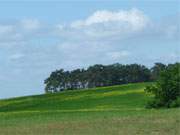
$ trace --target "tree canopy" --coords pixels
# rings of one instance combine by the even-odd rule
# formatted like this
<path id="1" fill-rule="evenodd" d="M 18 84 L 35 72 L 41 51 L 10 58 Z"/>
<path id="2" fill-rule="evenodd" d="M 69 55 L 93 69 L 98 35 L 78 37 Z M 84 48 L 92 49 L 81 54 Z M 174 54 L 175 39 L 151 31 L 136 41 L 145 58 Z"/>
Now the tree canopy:
<path id="1" fill-rule="evenodd" d="M 98 64 L 91 66 L 86 69 L 77 69 L 70 71 L 65 71 L 64 69 L 60 69 L 53 72 L 50 75 L 44 82 L 46 86 L 45 87 L 45 91 L 46 93 L 50 93 L 59 92 L 65 90 L 70 90 L 90 88 L 104 86 L 108 86 L 122 84 L 140 82 L 145 82 L 152 81 L 156 80 L 161 70 L 163 70 L 167 66 L 161 63 L 156 63 L 155 66 L 150 69 L 143 65 L 137 64 L 132 64 L 124 65 L 117 63 L 114 64 L 108 65 L 104 65 Z"/>

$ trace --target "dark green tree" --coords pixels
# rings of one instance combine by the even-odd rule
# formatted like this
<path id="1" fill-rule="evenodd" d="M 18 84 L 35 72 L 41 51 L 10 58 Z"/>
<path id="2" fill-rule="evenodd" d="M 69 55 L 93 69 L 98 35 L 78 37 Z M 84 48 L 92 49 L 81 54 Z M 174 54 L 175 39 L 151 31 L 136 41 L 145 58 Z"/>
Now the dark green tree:
<path id="1" fill-rule="evenodd" d="M 160 76 L 155 85 L 149 86 L 145 89 L 145 91 L 153 94 L 154 95 L 154 99 L 147 104 L 147 107 L 153 108 L 166 107 L 168 108 L 173 107 L 179 107 L 180 105 L 180 63 L 175 63 L 177 64 L 172 64 L 167 66 L 165 70 L 161 72 Z"/>
<path id="2" fill-rule="evenodd" d="M 55 70 L 57 71 L 51 73 L 50 77 L 49 77 L 43 82 L 46 84 L 45 91 L 47 93 L 52 93 L 57 92 L 63 90 L 64 90 L 65 81 L 64 70 L 62 69 L 58 70 Z"/>
<path id="3" fill-rule="evenodd" d="M 161 72 L 165 70 L 166 66 L 165 64 L 159 63 L 155 63 L 155 64 L 151 69 L 151 80 L 153 81 L 157 80 L 160 75 Z"/>
<path id="4" fill-rule="evenodd" d="M 86 88 L 90 88 L 103 86 L 107 86 L 123 84 L 130 83 L 142 82 L 146 82 L 154 80 L 159 76 L 160 72 L 164 70 L 167 66 L 161 63 L 156 63 L 154 67 L 151 70 L 144 66 L 145 65 L 136 64 L 132 64 L 124 65 L 117 63 L 116 64 L 108 65 L 104 65 L 98 64 L 91 66 L 86 69 L 77 69 L 70 71 L 64 71 L 63 69 L 57 70 L 51 73 L 49 77 L 45 80 L 45 86 L 46 84 L 45 91 L 46 93 L 50 93 L 57 92 L 65 90 L 72 90 Z"/>

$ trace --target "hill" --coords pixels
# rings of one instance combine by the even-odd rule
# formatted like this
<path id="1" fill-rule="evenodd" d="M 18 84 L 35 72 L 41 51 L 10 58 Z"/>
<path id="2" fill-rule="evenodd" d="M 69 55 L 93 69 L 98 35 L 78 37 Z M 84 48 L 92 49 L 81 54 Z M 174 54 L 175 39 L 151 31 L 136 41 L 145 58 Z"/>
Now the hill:
<path id="1" fill-rule="evenodd" d="M 150 83 L 137 83 L 135 84 L 130 84 L 107 87 L 101 87 L 88 90 L 65 91 L 60 93 L 24 97 L 8 99 L 4 100 L 0 100 L 0 133 L 4 135 L 9 135 L 13 134 L 22 135 L 41 135 L 78 134 L 88 134 L 92 135 L 99 134 L 120 134 L 124 135 L 141 134 L 161 134 L 165 135 L 174 134 L 174 135 L 179 133 L 180 119 L 179 115 L 180 111 L 179 109 L 171 109 L 149 110 L 144 108 L 145 104 L 152 96 L 144 93 L 144 88 Z"/>

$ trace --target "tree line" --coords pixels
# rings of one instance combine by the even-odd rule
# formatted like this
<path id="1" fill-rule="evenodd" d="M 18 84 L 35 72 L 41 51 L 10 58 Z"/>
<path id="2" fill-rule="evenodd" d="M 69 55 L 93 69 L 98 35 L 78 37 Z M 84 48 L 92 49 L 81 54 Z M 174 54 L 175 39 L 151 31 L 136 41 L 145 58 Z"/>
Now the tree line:
<path id="1" fill-rule="evenodd" d="M 51 73 L 49 77 L 44 81 L 45 85 L 45 92 L 48 93 L 52 93 L 59 92 L 65 90 L 70 90 L 83 89 L 97 87 L 105 86 L 109 86 L 123 84 L 141 82 L 146 82 L 155 81 L 158 77 L 161 71 L 165 70 L 165 68 L 171 65 L 167 65 L 160 63 L 155 63 L 153 67 L 151 68 L 147 68 L 146 66 L 138 64 L 129 64 L 125 65 L 117 63 L 116 64 L 106 65 L 97 64 L 89 67 L 87 69 L 81 68 L 83 69 L 77 69 L 70 71 L 66 71 L 63 69 L 57 70 Z"/>

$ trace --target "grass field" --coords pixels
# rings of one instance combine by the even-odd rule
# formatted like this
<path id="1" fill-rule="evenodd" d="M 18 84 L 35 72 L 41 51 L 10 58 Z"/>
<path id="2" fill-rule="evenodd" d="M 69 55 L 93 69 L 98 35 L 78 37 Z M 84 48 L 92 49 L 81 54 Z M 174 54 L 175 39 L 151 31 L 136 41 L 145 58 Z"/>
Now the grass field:
<path id="1" fill-rule="evenodd" d="M 0 135 L 69 135 L 116 135 L 176 135 L 180 134 L 180 109 L 161 109 L 157 110 L 151 109 L 151 110 L 143 108 L 148 100 L 150 100 L 151 96 L 144 93 L 144 88 L 150 83 L 139 83 L 135 84 L 130 84 L 117 86 L 96 88 L 94 89 L 88 90 L 68 91 L 56 94 L 42 95 L 23 97 L 11 99 L 4 100 L 0 100 Z"/>

